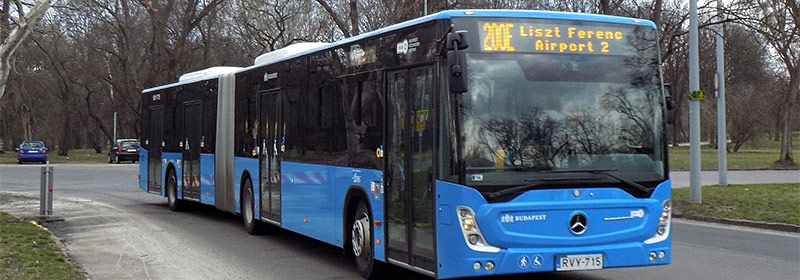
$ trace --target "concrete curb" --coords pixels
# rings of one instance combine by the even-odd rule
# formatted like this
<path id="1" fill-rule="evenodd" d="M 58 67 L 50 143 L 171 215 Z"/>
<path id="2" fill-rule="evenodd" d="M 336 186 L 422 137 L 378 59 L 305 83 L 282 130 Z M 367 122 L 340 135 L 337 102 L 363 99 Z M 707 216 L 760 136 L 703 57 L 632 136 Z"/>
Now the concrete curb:
<path id="1" fill-rule="evenodd" d="M 700 216 L 689 214 L 672 213 L 672 217 L 698 221 L 741 226 L 773 230 L 789 232 L 800 233 L 800 226 L 796 225 L 781 223 L 767 222 L 733 219 Z"/>

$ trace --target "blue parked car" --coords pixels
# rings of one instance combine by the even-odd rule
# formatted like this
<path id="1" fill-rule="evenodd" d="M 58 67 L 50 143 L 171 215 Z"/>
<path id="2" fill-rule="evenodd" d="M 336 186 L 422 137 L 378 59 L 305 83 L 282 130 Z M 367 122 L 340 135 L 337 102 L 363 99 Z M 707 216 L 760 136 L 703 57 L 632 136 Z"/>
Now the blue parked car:
<path id="1" fill-rule="evenodd" d="M 47 163 L 47 152 L 48 150 L 43 141 L 32 140 L 30 141 L 25 141 L 16 149 L 19 153 L 18 154 L 18 164 L 22 164 L 24 162 L 36 162 Z"/>

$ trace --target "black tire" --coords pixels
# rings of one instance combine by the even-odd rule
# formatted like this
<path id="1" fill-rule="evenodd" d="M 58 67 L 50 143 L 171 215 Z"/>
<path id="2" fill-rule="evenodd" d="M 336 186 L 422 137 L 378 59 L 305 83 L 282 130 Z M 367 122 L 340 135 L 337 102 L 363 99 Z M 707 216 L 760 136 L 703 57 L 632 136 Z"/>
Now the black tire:
<path id="1" fill-rule="evenodd" d="M 120 160 L 118 155 L 115 155 L 114 158 L 115 163 L 118 164 L 120 163 Z"/>
<path id="2" fill-rule="evenodd" d="M 244 225 L 247 232 L 252 235 L 256 235 L 261 234 L 264 230 L 264 226 L 259 221 L 255 219 L 254 194 L 251 180 L 249 178 L 244 180 L 241 196 L 242 200 L 241 209 L 241 215 L 243 219 Z"/>
<path id="3" fill-rule="evenodd" d="M 373 235 L 374 229 L 372 225 L 372 216 L 365 202 L 361 200 L 355 210 L 351 215 L 352 220 L 351 228 L 349 232 L 350 248 L 355 260 L 356 268 L 364 279 L 375 279 L 380 278 L 385 270 L 382 263 L 375 260 L 374 258 Z"/>
<path id="4" fill-rule="evenodd" d="M 23 164 L 23 162 L 18 160 L 18 164 L 21 164 L 19 165 Z"/>
<path id="5" fill-rule="evenodd" d="M 177 179 L 174 170 L 169 170 L 168 175 L 166 179 L 166 185 L 167 191 L 168 207 L 173 211 L 177 212 L 183 210 L 183 201 L 177 198 Z"/>
<path id="6" fill-rule="evenodd" d="M 111 164 L 113 162 L 111 154 L 109 153 L 108 159 L 108 163 Z"/>

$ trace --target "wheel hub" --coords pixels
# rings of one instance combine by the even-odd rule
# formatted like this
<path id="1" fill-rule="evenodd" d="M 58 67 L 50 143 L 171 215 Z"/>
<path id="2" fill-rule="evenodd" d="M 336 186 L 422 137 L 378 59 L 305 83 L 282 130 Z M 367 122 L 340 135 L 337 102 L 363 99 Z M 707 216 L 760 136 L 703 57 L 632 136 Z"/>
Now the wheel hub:
<path id="1" fill-rule="evenodd" d="M 244 200 L 245 206 L 244 213 L 246 221 L 249 223 L 252 222 L 253 218 L 252 196 L 252 195 L 249 189 L 246 191 L 245 198 L 245 202 Z"/>
<path id="2" fill-rule="evenodd" d="M 351 236 L 352 236 L 353 251 L 356 256 L 361 256 L 364 250 L 365 246 L 366 239 L 368 238 L 369 224 L 369 219 L 365 214 L 362 217 L 354 222 Z"/>

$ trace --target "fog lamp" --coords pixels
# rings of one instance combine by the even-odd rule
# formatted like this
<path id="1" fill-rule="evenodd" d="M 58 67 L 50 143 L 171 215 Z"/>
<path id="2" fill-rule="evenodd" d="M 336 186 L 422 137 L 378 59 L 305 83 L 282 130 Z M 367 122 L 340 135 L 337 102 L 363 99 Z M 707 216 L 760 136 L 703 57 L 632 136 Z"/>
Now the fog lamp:
<path id="1" fill-rule="evenodd" d="M 478 235 L 472 234 L 473 235 L 469 235 L 468 240 L 469 238 L 469 243 L 473 245 L 476 245 L 480 239 Z"/>
<path id="2" fill-rule="evenodd" d="M 662 235 L 664 234 L 666 230 L 666 226 L 662 224 L 657 227 L 657 233 L 658 235 Z"/>

